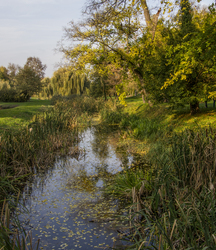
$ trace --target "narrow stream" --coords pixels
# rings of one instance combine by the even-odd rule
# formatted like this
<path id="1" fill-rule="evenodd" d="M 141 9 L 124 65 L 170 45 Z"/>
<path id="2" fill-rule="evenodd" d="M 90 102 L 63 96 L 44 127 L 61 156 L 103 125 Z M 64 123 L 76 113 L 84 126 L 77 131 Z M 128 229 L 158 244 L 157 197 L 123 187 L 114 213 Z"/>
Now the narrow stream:
<path id="1" fill-rule="evenodd" d="M 114 143 L 110 143 L 112 136 L 108 136 L 100 133 L 95 127 L 87 129 L 81 133 L 81 140 L 78 146 L 79 150 L 74 158 L 68 157 L 65 159 L 58 159 L 53 167 L 45 173 L 36 174 L 33 181 L 27 185 L 23 193 L 22 202 L 26 205 L 27 210 L 20 206 L 16 209 L 18 217 L 25 229 L 32 232 L 33 242 L 40 238 L 40 249 L 66 249 L 70 250 L 75 249 L 109 249 L 113 247 L 121 246 L 125 243 L 120 240 L 118 236 L 117 229 L 122 229 L 123 225 L 116 221 L 115 217 L 124 212 L 124 206 L 120 200 L 112 200 L 105 196 L 102 190 L 104 184 L 110 176 L 122 170 L 122 163 L 124 157 L 124 164 L 131 165 L 133 158 L 129 155 L 123 156 L 115 151 Z"/>

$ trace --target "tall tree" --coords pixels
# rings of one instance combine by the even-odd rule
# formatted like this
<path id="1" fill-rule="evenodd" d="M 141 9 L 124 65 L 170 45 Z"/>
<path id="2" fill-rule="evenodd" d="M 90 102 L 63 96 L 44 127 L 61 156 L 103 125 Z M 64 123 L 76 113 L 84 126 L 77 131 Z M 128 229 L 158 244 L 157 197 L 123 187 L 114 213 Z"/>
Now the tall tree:
<path id="1" fill-rule="evenodd" d="M 62 51 L 72 60 L 74 64 L 81 61 L 87 62 L 81 58 L 92 56 L 95 51 L 101 47 L 108 53 L 114 55 L 113 61 L 126 71 L 131 70 L 136 77 L 143 95 L 143 101 L 148 100 L 146 86 L 143 73 L 145 69 L 142 68 L 147 57 L 143 58 L 140 56 L 137 62 L 137 53 L 146 49 L 141 42 L 139 43 L 133 44 L 133 51 L 131 48 L 133 41 L 140 37 L 143 33 L 148 34 L 146 42 L 151 43 L 154 39 L 159 15 L 161 11 L 160 7 L 155 15 L 151 15 L 146 1 L 144 0 L 139 1 L 113 0 L 93 0 L 88 3 L 84 12 L 86 19 L 78 24 L 71 22 L 69 27 L 65 29 L 65 36 L 73 42 L 80 43 L 85 40 L 85 44 L 81 45 L 81 44 L 76 45 L 72 48 L 63 48 Z M 139 20 L 142 12 L 146 21 L 146 25 L 141 25 Z M 89 53 L 84 50 L 87 46 Z M 136 50 L 135 47 L 139 47 Z"/>
<path id="2" fill-rule="evenodd" d="M 45 71 L 47 67 L 44 63 L 43 65 L 41 61 L 38 57 L 31 57 L 27 58 L 27 61 L 25 65 L 24 66 L 24 67 L 28 67 L 32 69 L 35 73 L 36 74 L 41 78 L 39 79 L 43 79 L 45 75 Z"/>
<path id="3" fill-rule="evenodd" d="M 212 85 L 212 76 L 215 75 L 215 64 L 216 48 L 215 44 L 216 34 L 216 21 L 214 13 L 210 13 L 203 18 L 201 25 L 201 21 L 198 26 L 193 20 L 193 12 L 190 4 L 188 0 L 181 0 L 181 4 L 179 24 L 179 43 L 174 46 L 170 46 L 168 50 L 167 56 L 169 59 L 169 64 L 171 65 L 170 74 L 165 83 L 164 88 L 171 86 L 177 86 L 177 91 L 181 92 L 181 100 L 190 104 L 191 114 L 196 114 L 199 110 L 199 102 L 205 94 L 205 90 Z"/>
<path id="4" fill-rule="evenodd" d="M 13 86 L 15 85 L 16 77 L 17 74 L 20 68 L 19 66 L 12 63 L 9 63 L 8 68 L 7 66 L 9 77 L 10 85 Z"/>
<path id="5" fill-rule="evenodd" d="M 25 65 L 25 67 L 24 68 L 20 68 L 18 73 L 16 77 L 16 88 L 19 92 L 20 97 L 25 101 L 28 101 L 33 94 L 37 94 L 41 91 L 42 87 L 42 84 L 41 79 L 38 74 L 36 74 L 34 70 L 31 68 Z"/>
<path id="6" fill-rule="evenodd" d="M 86 90 L 89 86 L 89 82 L 85 74 L 78 74 L 69 68 L 64 68 L 62 67 L 55 71 L 52 78 L 51 79 L 51 84 L 53 88 L 53 93 L 54 95 L 58 95 L 67 96 L 73 94 L 81 95 L 86 92 Z"/>
<path id="7" fill-rule="evenodd" d="M 8 69 L 3 66 L 1 66 L 0 69 L 0 80 L 6 81 L 10 80 L 9 79 Z"/>

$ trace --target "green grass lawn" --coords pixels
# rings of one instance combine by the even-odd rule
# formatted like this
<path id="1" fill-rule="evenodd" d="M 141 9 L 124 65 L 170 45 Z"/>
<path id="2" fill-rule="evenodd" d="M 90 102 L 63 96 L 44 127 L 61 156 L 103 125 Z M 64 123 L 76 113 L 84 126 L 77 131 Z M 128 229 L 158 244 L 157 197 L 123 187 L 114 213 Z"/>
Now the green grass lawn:
<path id="1" fill-rule="evenodd" d="M 165 104 L 155 105 L 153 107 L 149 107 L 147 104 L 143 104 L 141 96 L 132 97 L 126 98 L 127 105 L 125 112 L 132 113 L 136 113 L 140 115 L 140 117 L 146 117 L 150 119 L 155 118 L 159 118 L 166 126 L 173 125 L 176 131 L 181 131 L 187 128 L 191 128 L 202 127 L 211 125 L 212 127 L 216 127 L 216 108 L 212 108 L 212 102 L 208 104 L 209 108 L 205 108 L 203 103 L 200 104 L 200 113 L 193 116 L 190 115 L 189 105 L 181 108 L 175 109 L 170 109 L 169 104 L 163 103 Z M 32 98 L 30 101 L 26 102 L 6 103 L 0 102 L 0 133 L 6 130 L 14 130 L 21 127 L 26 126 L 34 115 L 45 110 L 52 105 L 50 100 L 40 100 Z"/>
<path id="2" fill-rule="evenodd" d="M 181 131 L 187 128 L 194 129 L 194 128 L 211 126 L 212 127 L 216 127 L 216 108 L 213 108 L 213 102 L 208 102 L 208 108 L 205 108 L 204 103 L 200 103 L 200 112 L 195 115 L 191 116 L 189 105 L 179 108 L 171 109 L 167 103 L 157 105 L 153 105 L 153 107 L 149 107 L 148 105 L 143 103 L 140 95 L 135 97 L 130 97 L 125 99 L 128 105 L 125 111 L 129 113 L 137 113 L 142 117 L 146 117 L 150 119 L 154 118 L 158 118 L 165 124 L 174 126 L 174 131 Z"/>
<path id="3" fill-rule="evenodd" d="M 20 128 L 27 125 L 30 121 L 32 117 L 36 114 L 45 110 L 50 106 L 51 101 L 49 100 L 44 100 L 30 99 L 30 101 L 26 102 L 16 102 L 10 103 L 0 102 L 0 133 L 1 133 L 6 130 L 14 130 L 18 128 Z"/>

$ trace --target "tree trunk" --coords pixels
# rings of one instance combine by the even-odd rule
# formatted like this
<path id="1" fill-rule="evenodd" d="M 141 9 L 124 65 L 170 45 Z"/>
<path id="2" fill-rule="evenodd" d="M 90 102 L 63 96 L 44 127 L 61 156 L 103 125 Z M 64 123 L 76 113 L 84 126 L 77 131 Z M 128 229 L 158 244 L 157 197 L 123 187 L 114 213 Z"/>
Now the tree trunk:
<path id="1" fill-rule="evenodd" d="M 148 100 L 148 94 L 145 88 L 144 87 L 145 83 L 144 85 L 144 81 L 141 75 L 135 71 L 134 73 L 138 76 L 140 83 L 141 88 L 142 86 L 142 90 L 140 92 L 142 96 L 142 99 L 143 103 L 149 102 L 148 103 L 151 107 L 152 105 L 152 104 L 150 100 Z"/>
<path id="2" fill-rule="evenodd" d="M 193 115 L 199 112 L 199 103 L 197 100 L 196 102 L 190 103 L 190 107 L 191 115 Z"/>
<path id="3" fill-rule="evenodd" d="M 152 19 L 150 15 L 150 14 L 146 0 L 141 0 L 141 5 L 144 12 L 144 16 L 146 21 L 147 27 L 149 28 L 150 32 L 152 35 L 152 42 L 154 39 L 155 33 L 158 21 L 159 15 L 161 11 L 161 7 L 156 14 L 152 16 Z"/>
<path id="4" fill-rule="evenodd" d="M 205 107 L 208 108 L 208 105 L 206 100 L 205 103 Z"/>
<path id="5" fill-rule="evenodd" d="M 152 35 L 152 41 L 154 40 L 156 29 L 160 12 L 161 12 L 161 7 L 156 14 L 151 17 L 153 18 L 151 18 L 148 6 L 146 0 L 141 0 L 141 5 L 144 13 L 145 21 L 146 19 L 146 24 L 149 29 L 149 30 Z M 144 83 L 143 79 L 141 75 L 137 74 L 139 78 L 141 85 L 142 87 L 143 85 L 143 90 L 141 91 L 142 95 L 143 104 L 144 103 L 146 103 L 146 100 L 145 100 L 148 94 L 144 88 Z M 150 100 L 148 100 L 148 103 L 151 107 L 152 105 L 152 104 Z"/>
<path id="6" fill-rule="evenodd" d="M 213 106 L 215 109 L 215 104 L 216 100 L 213 100 Z"/>
<path id="7" fill-rule="evenodd" d="M 143 103 L 146 103 L 145 98 L 143 92 L 142 94 L 142 99 Z"/>
<path id="8" fill-rule="evenodd" d="M 106 91 L 105 87 L 105 83 L 102 79 L 102 77 L 100 77 L 101 84 L 103 87 L 103 92 L 105 101 L 107 101 Z"/>
<path id="9" fill-rule="evenodd" d="M 143 88 L 141 92 L 142 96 L 142 99 L 143 103 L 148 103 L 151 108 L 153 105 L 151 101 L 149 99 L 148 101 L 148 97 L 147 99 L 148 95 L 147 91 Z"/>

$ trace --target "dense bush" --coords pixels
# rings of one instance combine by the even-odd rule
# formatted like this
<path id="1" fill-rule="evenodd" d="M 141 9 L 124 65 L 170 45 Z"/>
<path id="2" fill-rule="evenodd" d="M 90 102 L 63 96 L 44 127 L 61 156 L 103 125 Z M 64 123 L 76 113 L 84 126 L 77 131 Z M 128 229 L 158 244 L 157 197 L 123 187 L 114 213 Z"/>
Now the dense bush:
<path id="1" fill-rule="evenodd" d="M 27 100 L 25 95 L 22 94 L 24 93 L 20 91 L 15 88 L 10 86 L 9 82 L 5 81 L 0 81 L 0 101 L 3 102 L 23 102 L 28 100 L 28 97 Z"/>
<path id="2" fill-rule="evenodd" d="M 103 108 L 104 104 L 103 100 L 99 98 L 97 99 L 96 99 L 92 97 L 82 95 L 82 96 L 77 95 L 63 96 L 60 95 L 56 95 L 52 97 L 51 102 L 52 104 L 63 103 L 65 104 L 63 105 L 67 105 L 75 110 L 77 114 L 86 113 L 89 115 L 94 114 L 92 113 L 98 112 Z"/>

